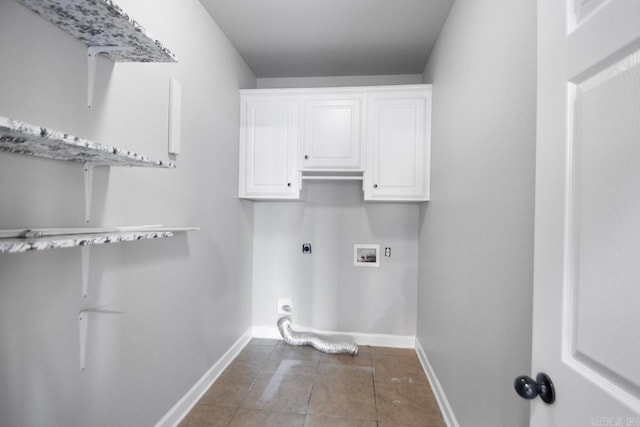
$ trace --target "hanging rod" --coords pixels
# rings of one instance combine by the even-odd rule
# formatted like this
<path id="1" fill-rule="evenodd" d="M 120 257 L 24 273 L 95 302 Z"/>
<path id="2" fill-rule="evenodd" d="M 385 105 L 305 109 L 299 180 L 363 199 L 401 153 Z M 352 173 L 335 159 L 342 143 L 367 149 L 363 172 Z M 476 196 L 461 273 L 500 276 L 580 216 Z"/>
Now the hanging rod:
<path id="1" fill-rule="evenodd" d="M 364 177 L 360 176 L 347 176 L 331 175 L 333 176 L 325 175 L 327 176 L 321 175 L 323 176 L 317 175 L 310 175 L 308 176 L 302 176 L 302 180 L 349 180 L 362 181 Z"/>

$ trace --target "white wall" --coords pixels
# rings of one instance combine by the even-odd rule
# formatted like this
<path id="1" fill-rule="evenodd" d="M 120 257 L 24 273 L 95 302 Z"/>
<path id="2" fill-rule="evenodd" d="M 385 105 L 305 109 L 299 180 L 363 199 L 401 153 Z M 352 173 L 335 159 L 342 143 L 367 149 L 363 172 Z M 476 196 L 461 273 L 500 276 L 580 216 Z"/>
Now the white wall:
<path id="1" fill-rule="evenodd" d="M 422 84 L 423 75 L 417 74 L 408 74 L 406 75 L 376 75 L 354 76 L 337 76 L 315 77 L 279 78 L 257 78 L 257 88 L 298 88 L 321 87 L 367 86 L 391 85 L 406 84 Z"/>
<path id="2" fill-rule="evenodd" d="M 200 226 L 202 230 L 162 240 L 92 247 L 89 297 L 81 298 L 80 250 L 76 248 L 0 256 L 0 426 L 154 425 L 251 325 L 252 204 L 236 199 L 239 99 L 237 89 L 255 87 L 255 78 L 197 0 L 163 0 L 152 4 L 129 0 L 117 2 L 178 56 L 179 64 L 128 64 L 99 59 L 94 110 L 86 108 L 86 46 L 14 1 L 0 1 L 0 114 L 160 158 L 167 159 L 167 130 L 168 80 L 172 75 L 183 84 L 182 154 L 175 170 L 115 167 L 96 171 L 92 225 L 174 224 Z M 0 153 L 0 228 L 83 226 L 83 173 L 79 164 Z M 86 372 L 79 372 L 78 312 L 91 307 L 123 310 L 123 315 L 91 315 Z"/>
<path id="3" fill-rule="evenodd" d="M 279 317 L 276 313 L 277 297 L 292 297 L 294 306 L 294 324 L 316 329 L 348 333 L 414 336 L 416 329 L 416 303 L 418 228 L 419 204 L 385 203 L 363 203 L 362 182 L 305 182 L 303 184 L 303 202 L 256 202 L 254 216 L 253 324 L 262 330 L 273 330 Z M 260 78 L 257 84 L 260 88 L 328 87 L 409 84 L 422 84 L 422 75 L 382 75 L 378 76 L 349 76 L 286 78 Z M 353 267 L 353 245 L 364 243 L 392 247 L 392 258 L 382 258 L 380 268 Z M 301 243 L 313 243 L 313 255 L 302 255 Z"/>
<path id="4" fill-rule="evenodd" d="M 453 7 L 425 70 L 425 81 L 433 84 L 432 199 L 421 211 L 418 304 L 418 338 L 430 361 L 461 426 L 528 426 L 528 403 L 516 395 L 512 385 L 515 377 L 530 370 L 533 243 L 534 158 L 535 154 L 536 4 L 528 0 L 490 1 L 457 0 Z"/>
<path id="5" fill-rule="evenodd" d="M 322 330 L 368 334 L 415 335 L 416 311 L 418 204 L 363 203 L 362 182 L 304 182 L 305 202 L 256 202 L 254 232 L 253 323 L 258 327 L 274 328 L 277 320 L 276 301 L 278 297 L 292 297 L 294 308 L 294 324 Z M 353 244 L 380 244 L 381 248 L 392 247 L 392 258 L 381 257 L 379 268 L 354 267 L 353 262 Z M 312 255 L 302 254 L 301 243 L 312 243 Z"/>

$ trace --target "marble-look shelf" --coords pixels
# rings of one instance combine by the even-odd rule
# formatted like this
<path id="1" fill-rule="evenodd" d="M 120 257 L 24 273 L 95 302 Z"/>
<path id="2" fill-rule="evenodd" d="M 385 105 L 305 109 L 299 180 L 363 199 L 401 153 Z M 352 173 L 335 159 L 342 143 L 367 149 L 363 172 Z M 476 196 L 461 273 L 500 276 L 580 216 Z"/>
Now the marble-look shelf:
<path id="1" fill-rule="evenodd" d="M 0 116 L 0 150 L 2 151 L 36 156 L 54 159 L 79 162 L 100 165 L 175 168 L 175 163 L 156 159 L 133 152 L 83 139 L 58 131 L 37 126 Z"/>
<path id="2" fill-rule="evenodd" d="M 133 49 L 122 51 L 105 52 L 106 57 L 118 62 L 176 62 L 175 55 L 160 42 L 153 37 L 137 22 L 133 19 L 111 0 L 17 0 L 25 6 L 89 46 L 125 46 Z"/>
<path id="3" fill-rule="evenodd" d="M 15 236 L 0 238 L 0 253 L 14 253 L 62 248 L 80 247 L 103 244 L 172 237 L 175 232 L 188 231 L 197 231 L 198 227 L 176 227 L 150 226 L 149 227 L 131 228 L 126 227 L 120 228 L 99 228 L 87 229 L 79 228 L 57 229 L 9 230 L 0 230 L 0 236 Z M 29 237 L 14 237 L 16 236 L 31 236 Z"/>

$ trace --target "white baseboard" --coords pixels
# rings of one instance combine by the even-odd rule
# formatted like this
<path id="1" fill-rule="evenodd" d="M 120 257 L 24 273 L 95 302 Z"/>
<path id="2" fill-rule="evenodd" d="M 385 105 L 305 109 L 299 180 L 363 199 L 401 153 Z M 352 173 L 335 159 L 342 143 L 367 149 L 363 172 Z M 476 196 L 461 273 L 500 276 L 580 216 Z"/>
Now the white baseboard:
<path id="1" fill-rule="evenodd" d="M 442 387 L 438 380 L 432 367 L 429 362 L 425 352 L 417 337 L 415 340 L 415 348 L 416 352 L 429 381 L 446 423 L 448 427 L 459 427 L 459 425 Z"/>
<path id="2" fill-rule="evenodd" d="M 375 334 L 348 332 L 325 331 L 301 327 L 297 325 L 293 325 L 294 330 L 308 332 L 316 333 L 320 335 L 335 336 L 342 336 L 351 338 L 356 344 L 361 345 L 402 348 L 415 348 L 415 336 L 408 336 L 384 334 Z M 254 337 L 259 338 L 282 339 L 277 327 L 264 325 L 262 326 L 255 326 L 252 328 Z"/>
<path id="3" fill-rule="evenodd" d="M 165 415 L 163 418 L 156 423 L 155 427 L 175 427 L 189 412 L 201 398 L 219 376 L 249 342 L 252 337 L 252 330 L 250 327 L 231 347 L 196 383 Z"/>
<path id="4" fill-rule="evenodd" d="M 269 326 L 253 326 L 252 328 L 253 338 L 278 339 L 283 339 L 278 330 L 277 327 Z"/>

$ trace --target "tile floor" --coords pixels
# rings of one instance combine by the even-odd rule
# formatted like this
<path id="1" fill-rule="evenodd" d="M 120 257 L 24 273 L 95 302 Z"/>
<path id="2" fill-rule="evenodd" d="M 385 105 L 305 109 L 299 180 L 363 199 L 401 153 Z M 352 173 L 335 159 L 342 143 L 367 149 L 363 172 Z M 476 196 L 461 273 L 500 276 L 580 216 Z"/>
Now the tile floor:
<path id="1" fill-rule="evenodd" d="M 360 346 L 357 356 L 323 354 L 310 347 L 293 347 L 279 340 L 253 339 L 221 375 L 181 423 L 180 427 L 220 426 L 283 427 L 293 426 L 308 427 L 333 426 L 340 427 L 398 427 L 405 426 L 446 427 L 437 403 L 414 350 L 378 347 Z"/>

